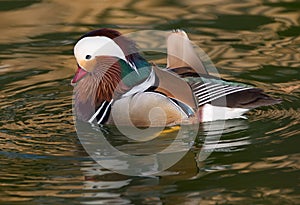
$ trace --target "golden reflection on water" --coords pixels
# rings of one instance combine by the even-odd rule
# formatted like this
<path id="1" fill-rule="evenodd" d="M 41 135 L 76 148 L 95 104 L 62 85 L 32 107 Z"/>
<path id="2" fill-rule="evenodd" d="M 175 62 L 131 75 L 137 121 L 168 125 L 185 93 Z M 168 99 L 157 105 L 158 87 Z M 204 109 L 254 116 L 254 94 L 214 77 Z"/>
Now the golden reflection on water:
<path id="1" fill-rule="evenodd" d="M 300 36 L 288 33 L 291 28 L 299 28 L 300 15 L 299 10 L 280 5 L 293 1 L 261 0 L 248 1 L 222 0 L 198 1 L 193 0 L 164 2 L 160 0 L 148 1 L 136 1 L 132 0 L 114 1 L 49 0 L 33 3 L 26 7 L 9 10 L 0 10 L 0 47 L 0 75 L 3 85 L 0 91 L 1 122 L 0 150 L 1 154 L 0 187 L 0 201 L 9 202 L 25 201 L 29 203 L 40 197 L 57 197 L 63 199 L 83 197 L 91 199 L 85 203 L 123 202 L 129 204 L 132 197 L 147 202 L 173 204 L 174 202 L 188 204 L 205 204 L 220 203 L 240 204 L 247 200 L 252 205 L 263 199 L 277 200 L 283 204 L 287 201 L 296 204 L 294 192 L 296 188 L 291 186 L 278 187 L 276 183 L 255 185 L 247 180 L 247 174 L 253 174 L 252 181 L 259 180 L 262 172 L 273 173 L 277 176 L 282 176 L 279 170 L 288 173 L 299 169 L 299 153 L 276 153 L 278 147 L 284 142 L 299 136 L 299 108 L 293 106 L 299 99 Z M 69 84 L 77 64 L 72 55 L 73 44 L 80 35 L 92 29 L 105 26 L 117 28 L 124 33 L 147 29 L 169 30 L 176 28 L 183 28 L 188 32 L 191 39 L 207 53 L 226 79 L 248 82 L 284 98 L 286 104 L 267 110 L 258 110 L 251 116 L 249 121 L 230 125 L 224 132 L 227 138 L 221 141 L 219 150 L 206 161 L 197 163 L 197 152 L 203 147 L 203 141 L 160 178 L 143 179 L 127 178 L 99 168 L 91 161 L 82 161 L 75 158 L 86 156 L 76 137 L 71 109 L 72 88 Z M 267 119 L 278 123 L 258 134 L 252 132 L 263 130 L 260 122 Z M 247 188 L 238 186 L 239 180 L 231 179 L 241 175 L 244 185 L 253 187 Z M 246 158 L 256 152 L 264 156 Z M 233 147 L 231 142 L 242 142 Z M 258 126 L 248 128 L 248 124 Z M 289 141 L 289 147 L 295 143 Z M 264 152 L 265 146 L 269 150 Z"/>
<path id="2" fill-rule="evenodd" d="M 0 37 L 0 43 L 35 42 L 32 38 L 43 34 L 54 33 L 74 32 L 83 33 L 89 30 L 89 25 L 110 26 L 119 26 L 122 32 L 127 32 L 143 28 L 154 29 L 160 25 L 172 26 L 172 24 L 175 20 L 179 20 L 193 24 L 195 23 L 200 25 L 192 28 L 194 32 L 198 32 L 214 34 L 213 36 L 207 35 L 200 35 L 190 34 L 191 38 L 200 46 L 204 43 L 204 49 L 212 59 L 219 59 L 216 64 L 224 69 L 230 69 L 231 72 L 242 72 L 246 69 L 248 70 L 259 69 L 261 65 L 267 64 L 272 65 L 298 67 L 300 63 L 293 60 L 299 59 L 300 51 L 298 45 L 300 41 L 299 37 L 295 37 L 279 39 L 277 32 L 283 31 L 289 27 L 299 25 L 300 13 L 296 10 L 284 11 L 279 7 L 273 7 L 269 6 L 275 1 L 264 1 L 264 4 L 259 0 L 244 2 L 237 2 L 217 0 L 213 1 L 190 1 L 180 2 L 174 1 L 174 5 L 167 4 L 165 5 L 160 1 L 119 1 L 112 3 L 109 1 L 80 1 L 53 0 L 51 1 L 43 1 L 21 9 L 1 12 L 0 26 L 2 33 Z M 269 19 L 270 22 L 260 25 L 256 30 L 240 30 L 234 31 L 221 28 L 216 28 L 209 26 L 210 22 L 222 20 L 226 15 L 235 16 L 241 15 L 256 16 L 260 15 Z M 227 45 L 243 45 L 256 47 L 256 49 L 249 50 L 237 49 Z M 225 22 L 234 25 L 239 25 L 244 24 L 236 18 L 234 22 Z M 48 59 L 38 59 L 39 62 L 47 61 L 49 62 L 53 61 L 54 56 L 49 56 Z M 23 52 L 20 57 L 25 57 L 26 66 L 32 64 L 26 61 L 26 56 Z M 70 68 L 74 62 L 68 61 L 65 65 Z M 8 61 L 3 61 L 1 65 L 13 65 Z M 217 38 L 223 41 L 214 42 Z M 76 39 L 69 39 L 71 43 Z M 238 40 L 232 43 L 230 40 Z M 179 5 L 182 9 L 177 9 Z M 185 28 L 190 25 L 184 25 Z M 214 14 L 218 13 L 219 17 Z"/>

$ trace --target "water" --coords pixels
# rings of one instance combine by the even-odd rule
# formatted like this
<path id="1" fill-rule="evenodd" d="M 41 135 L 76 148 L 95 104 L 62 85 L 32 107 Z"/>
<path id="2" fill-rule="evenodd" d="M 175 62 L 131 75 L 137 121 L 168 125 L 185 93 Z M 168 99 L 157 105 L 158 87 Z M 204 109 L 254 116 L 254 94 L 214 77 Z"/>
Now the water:
<path id="1" fill-rule="evenodd" d="M 111 1 L 71 1 L 59 0 L 39 1 L 35 0 L 29 1 L 12 0 L 0 2 L 0 26 L 1 30 L 0 43 L 0 80 L 1 84 L 0 99 L 1 112 L 0 117 L 0 204 L 248 204 L 300 204 L 299 167 L 300 161 L 299 148 L 300 62 L 300 42 L 299 33 L 300 5 L 298 1 L 257 0 L 253 1 L 216 0 L 211 1 L 121 1 L 112 3 Z M 146 29 L 167 30 L 177 28 L 183 28 L 190 34 L 190 38 L 208 54 L 224 78 L 251 84 L 262 88 L 272 95 L 284 99 L 282 104 L 250 111 L 247 120 L 228 120 L 219 143 L 215 144 L 214 133 L 207 133 L 206 126 L 213 126 L 218 133 L 218 122 L 201 125 L 196 142 L 182 160 L 158 177 L 132 177 L 120 175 L 101 168 L 86 154 L 77 137 L 74 127 L 72 113 L 72 88 L 70 83 L 76 64 L 71 52 L 74 43 L 81 34 L 99 27 L 113 27 L 124 33 Z M 218 147 L 202 162 L 199 152 L 210 153 L 214 146 Z M 131 148 L 121 139 L 118 145 L 124 148 Z"/>

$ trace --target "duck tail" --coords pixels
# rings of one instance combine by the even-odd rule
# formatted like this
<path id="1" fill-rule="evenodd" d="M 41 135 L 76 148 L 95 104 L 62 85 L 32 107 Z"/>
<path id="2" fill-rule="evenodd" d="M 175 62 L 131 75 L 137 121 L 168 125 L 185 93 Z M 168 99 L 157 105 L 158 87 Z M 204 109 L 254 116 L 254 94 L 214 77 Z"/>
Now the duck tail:
<path id="1" fill-rule="evenodd" d="M 251 109 L 263 106 L 267 106 L 281 103 L 283 101 L 280 99 L 274 98 L 266 94 L 263 90 L 256 88 L 250 88 L 252 89 L 245 90 L 231 94 L 226 96 L 226 103 L 228 107 L 237 108 L 244 108 Z"/>

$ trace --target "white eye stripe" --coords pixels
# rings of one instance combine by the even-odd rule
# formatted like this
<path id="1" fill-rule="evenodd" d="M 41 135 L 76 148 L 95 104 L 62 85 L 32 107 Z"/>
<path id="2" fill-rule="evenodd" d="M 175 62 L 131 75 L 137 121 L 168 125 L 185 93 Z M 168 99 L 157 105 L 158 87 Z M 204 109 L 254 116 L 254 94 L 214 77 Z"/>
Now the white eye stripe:
<path id="1" fill-rule="evenodd" d="M 96 36 L 92 37 L 86 37 L 78 41 L 74 48 L 74 54 L 77 61 L 88 60 L 96 56 L 114 56 L 124 60 L 127 62 L 125 55 L 121 48 L 111 39 L 107 37 L 101 36 Z"/>

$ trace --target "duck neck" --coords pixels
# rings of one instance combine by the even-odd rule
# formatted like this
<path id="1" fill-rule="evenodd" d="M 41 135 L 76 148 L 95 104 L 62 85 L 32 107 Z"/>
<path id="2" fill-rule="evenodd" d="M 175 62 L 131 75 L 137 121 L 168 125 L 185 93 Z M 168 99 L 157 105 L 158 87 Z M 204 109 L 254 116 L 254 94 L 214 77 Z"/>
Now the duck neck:
<path id="1" fill-rule="evenodd" d="M 148 78 L 151 72 L 151 64 L 149 64 L 146 60 L 142 59 L 138 61 L 136 61 L 130 65 L 124 61 L 120 61 L 121 71 L 121 76 L 122 82 L 125 86 L 129 88 L 129 89 L 139 84 L 144 81 Z"/>

